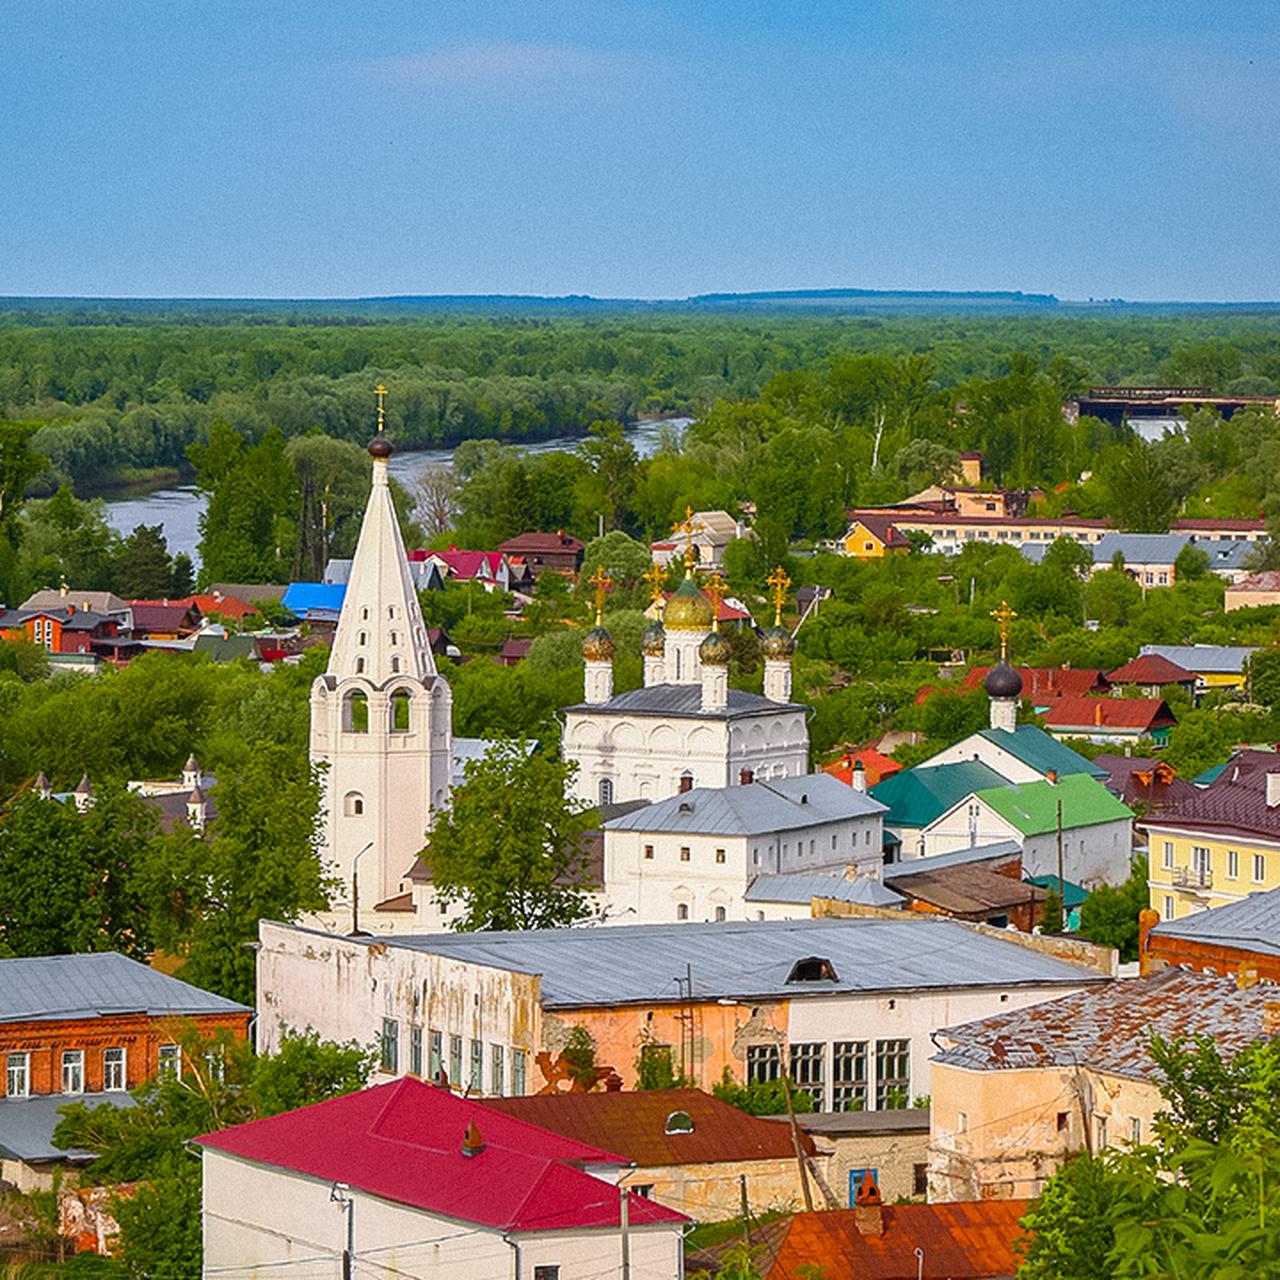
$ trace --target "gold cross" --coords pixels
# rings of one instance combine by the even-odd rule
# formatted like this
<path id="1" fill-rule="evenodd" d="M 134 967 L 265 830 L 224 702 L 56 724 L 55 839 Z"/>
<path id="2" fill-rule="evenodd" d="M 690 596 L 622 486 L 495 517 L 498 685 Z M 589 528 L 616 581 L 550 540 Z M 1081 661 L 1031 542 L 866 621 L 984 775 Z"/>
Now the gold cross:
<path id="1" fill-rule="evenodd" d="M 662 599 L 666 576 L 664 569 L 654 562 L 647 571 L 642 575 L 642 579 L 649 584 L 650 590 L 651 603 L 658 604 Z"/>
<path id="2" fill-rule="evenodd" d="M 588 581 L 595 589 L 596 626 L 602 626 L 604 603 L 607 591 L 613 585 L 612 580 L 601 563 Z"/>
<path id="3" fill-rule="evenodd" d="M 687 505 L 684 520 L 675 524 L 672 529 L 673 534 L 683 533 L 686 538 L 686 548 L 684 557 L 686 569 L 686 577 L 691 577 L 695 558 L 692 539 L 693 532 L 699 527 L 693 521 L 693 510 L 691 505 Z"/>
<path id="4" fill-rule="evenodd" d="M 1001 648 L 1001 661 L 1007 661 L 1009 648 L 1009 642 L 1012 622 L 1018 615 L 1009 605 L 1007 600 L 1002 600 L 1000 607 L 992 612 L 990 616 L 998 622 Z"/>
<path id="5" fill-rule="evenodd" d="M 704 586 L 704 594 L 711 600 L 713 612 L 713 620 L 712 627 L 713 631 L 719 631 L 719 618 L 720 604 L 727 592 L 727 584 L 717 571 Z"/>
<path id="6" fill-rule="evenodd" d="M 377 429 L 379 434 L 383 434 L 385 423 L 385 410 L 384 405 L 386 390 L 385 385 L 379 384 L 375 389 L 377 409 Z"/>
<path id="7" fill-rule="evenodd" d="M 787 590 L 793 583 L 779 564 L 766 580 L 767 585 L 772 589 L 772 596 L 775 607 L 775 613 L 774 626 L 781 626 L 781 620 L 782 608 L 786 600 Z"/>

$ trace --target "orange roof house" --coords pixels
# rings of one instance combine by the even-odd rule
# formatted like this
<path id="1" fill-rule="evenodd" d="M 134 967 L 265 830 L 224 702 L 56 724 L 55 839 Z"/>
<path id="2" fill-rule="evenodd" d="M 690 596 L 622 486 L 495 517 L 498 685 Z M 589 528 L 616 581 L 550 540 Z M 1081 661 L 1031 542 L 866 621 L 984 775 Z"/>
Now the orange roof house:
<path id="1" fill-rule="evenodd" d="M 875 786 L 883 779 L 901 770 L 901 764 L 870 746 L 854 751 L 846 751 L 836 760 L 822 766 L 824 772 L 831 774 L 847 785 L 853 785 L 855 767 L 860 764 L 864 773 L 866 787 Z"/>

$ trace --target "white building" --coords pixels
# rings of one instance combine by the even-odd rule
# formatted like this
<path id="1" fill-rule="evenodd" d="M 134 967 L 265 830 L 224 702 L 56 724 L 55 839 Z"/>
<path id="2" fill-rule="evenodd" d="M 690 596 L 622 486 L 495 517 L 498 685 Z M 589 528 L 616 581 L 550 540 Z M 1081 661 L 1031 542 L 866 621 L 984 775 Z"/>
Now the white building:
<path id="1" fill-rule="evenodd" d="M 603 916 L 608 924 L 765 919 L 764 900 L 746 900 L 753 882 L 766 875 L 774 885 L 788 874 L 879 879 L 883 862 L 881 816 L 886 806 L 824 773 L 717 788 L 695 788 L 617 817 L 604 824 Z M 788 916 L 808 916 L 809 897 L 801 903 L 778 904 Z"/>
<path id="2" fill-rule="evenodd" d="M 680 1280 L 685 1216 L 617 1186 L 628 1164 L 611 1153 L 513 1118 L 422 1081 L 404 1079 L 200 1137 L 203 1169 L 203 1276 L 263 1275 L 409 1277 L 421 1280 L 597 1280 L 603 1274 L 620 1274 L 625 1250 L 633 1276 L 654 1280 Z"/>
<path id="3" fill-rule="evenodd" d="M 613 695 L 614 641 L 600 625 L 583 639 L 586 662 L 584 702 L 564 710 L 563 753 L 576 766 L 575 797 L 591 804 L 662 798 L 692 787 L 727 787 L 750 777 L 771 780 L 797 776 L 809 772 L 808 707 L 791 702 L 791 660 L 795 642 L 777 623 L 764 636 L 764 696 L 728 688 L 729 645 L 717 628 L 711 603 L 693 581 L 691 571 L 664 607 L 663 622 L 651 624 L 644 633 L 644 688 Z"/>
<path id="4" fill-rule="evenodd" d="M 393 448 L 381 434 L 381 408 L 378 434 L 371 443 L 372 485 L 327 670 L 314 684 L 311 692 L 310 751 L 312 763 L 323 768 L 322 856 L 346 887 L 350 885 L 357 857 L 362 895 L 370 907 L 408 892 L 407 875 L 424 843 L 432 812 L 448 803 L 451 767 L 451 695 L 448 683 L 437 673 L 390 493 L 387 464 Z"/>
<path id="5" fill-rule="evenodd" d="M 923 761 L 919 767 L 933 767 L 973 760 L 981 762 L 1011 783 L 1033 782 L 1080 773 L 1100 779 L 1107 777 L 1107 772 L 1036 725 L 1020 724 L 1011 729 L 991 728 L 974 733 Z"/>

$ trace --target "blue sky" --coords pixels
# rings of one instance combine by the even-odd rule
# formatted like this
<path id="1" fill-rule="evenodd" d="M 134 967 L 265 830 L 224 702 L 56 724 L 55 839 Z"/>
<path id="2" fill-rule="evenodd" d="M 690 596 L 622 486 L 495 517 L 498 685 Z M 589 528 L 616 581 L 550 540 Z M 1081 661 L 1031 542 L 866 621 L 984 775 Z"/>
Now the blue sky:
<path id="1" fill-rule="evenodd" d="M 1280 4 L 1125 0 L 842 0 L 466 0 L 4 0 L 0 40 L 0 294 L 351 296 L 397 293 L 505 292 L 667 297 L 705 291 L 842 286 L 1050 291 L 1064 297 L 1280 299 Z"/>

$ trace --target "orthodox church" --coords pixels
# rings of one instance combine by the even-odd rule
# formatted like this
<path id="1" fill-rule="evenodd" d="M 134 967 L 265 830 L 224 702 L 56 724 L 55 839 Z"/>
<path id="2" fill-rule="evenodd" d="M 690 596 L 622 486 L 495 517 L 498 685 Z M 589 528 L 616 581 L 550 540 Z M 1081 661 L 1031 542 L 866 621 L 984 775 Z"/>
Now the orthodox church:
<path id="1" fill-rule="evenodd" d="M 694 580 L 692 561 L 686 556 L 685 578 L 642 636 L 644 687 L 615 695 L 613 689 L 614 641 L 602 623 L 604 577 L 597 579 L 597 625 L 584 638 L 584 702 L 564 710 L 563 754 L 576 765 L 575 796 L 594 805 L 660 799 L 696 787 L 724 787 L 751 780 L 795 777 L 809 771 L 808 708 L 791 700 L 791 663 L 795 642 L 781 623 L 781 608 L 789 582 L 779 569 L 772 577 L 776 618 L 763 637 L 764 696 L 728 688 L 730 645 L 719 629 L 718 602 L 724 585 L 714 577 L 702 591 Z M 650 578 L 655 606 L 662 600 L 660 570 Z"/>
<path id="2" fill-rule="evenodd" d="M 409 892 L 408 874 L 422 848 L 432 813 L 448 804 L 452 760 L 451 693 L 447 681 L 438 674 L 411 574 L 389 487 L 388 462 L 393 450 L 384 433 L 383 388 L 378 389 L 378 432 L 367 448 L 372 458 L 372 484 L 327 669 L 313 684 L 310 701 L 310 758 L 323 770 L 321 857 L 348 887 L 359 858 L 369 857 L 359 868 L 361 896 L 371 908 Z"/>

